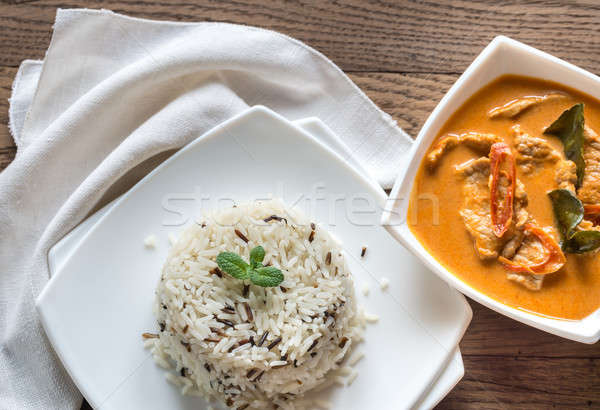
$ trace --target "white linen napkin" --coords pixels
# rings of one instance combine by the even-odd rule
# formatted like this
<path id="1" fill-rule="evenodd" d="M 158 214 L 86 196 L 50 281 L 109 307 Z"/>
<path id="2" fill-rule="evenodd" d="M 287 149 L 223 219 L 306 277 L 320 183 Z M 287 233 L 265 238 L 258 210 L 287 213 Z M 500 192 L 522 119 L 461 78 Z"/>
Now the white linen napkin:
<path id="1" fill-rule="evenodd" d="M 34 301 L 48 280 L 47 252 L 54 243 L 83 219 L 115 181 L 141 162 L 163 151 L 179 148 L 221 122 L 252 105 L 263 104 L 292 120 L 312 116 L 319 117 L 340 136 L 358 161 L 386 188 L 391 185 L 411 140 L 388 115 L 380 110 L 326 57 L 298 41 L 278 33 L 251 27 L 219 23 L 180 23 L 151 21 L 127 17 L 104 10 L 58 10 L 52 40 L 44 61 L 24 61 L 16 77 L 10 105 L 10 128 L 18 148 L 15 160 L 0 176 L 0 404 L 3 409 L 77 409 L 82 397 L 54 355 L 36 315 Z"/>

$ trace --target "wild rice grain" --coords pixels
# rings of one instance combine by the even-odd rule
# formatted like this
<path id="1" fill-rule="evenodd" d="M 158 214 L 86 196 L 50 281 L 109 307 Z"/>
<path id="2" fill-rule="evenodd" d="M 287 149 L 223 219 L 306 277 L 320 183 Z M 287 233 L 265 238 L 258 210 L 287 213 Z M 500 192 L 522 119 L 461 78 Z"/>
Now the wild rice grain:
<path id="1" fill-rule="evenodd" d="M 236 229 L 235 230 L 235 234 L 242 240 L 247 243 L 249 242 L 249 240 L 240 230 Z"/>
<path id="2" fill-rule="evenodd" d="M 281 337 L 277 337 L 272 343 L 267 346 L 268 350 L 270 350 L 282 341 L 282 339 Z"/>
<path id="3" fill-rule="evenodd" d="M 225 307 L 221 309 L 222 312 L 230 314 L 235 314 L 236 312 L 234 308 L 228 305 L 225 306 Z"/>
<path id="4" fill-rule="evenodd" d="M 159 338 L 157 337 L 160 337 L 156 334 L 152 333 L 142 333 L 142 337 L 145 339 Z"/>
<path id="5" fill-rule="evenodd" d="M 367 249 L 366 245 L 365 247 L 362 247 L 361 254 L 360 256 L 363 257 L 365 256 Z"/>
<path id="6" fill-rule="evenodd" d="M 209 328 L 212 332 L 216 333 L 221 336 L 226 336 L 226 332 L 225 334 L 221 329 L 213 327 L 209 327 Z"/>
<path id="7" fill-rule="evenodd" d="M 253 322 L 254 319 L 253 316 L 252 310 L 250 306 L 247 302 L 244 302 L 244 305 L 247 317 L 247 321 L 249 322 Z"/>
<path id="8" fill-rule="evenodd" d="M 190 343 L 182 341 L 180 341 L 181 345 L 183 345 L 186 349 L 187 351 L 191 353 L 191 347 Z"/>
<path id="9" fill-rule="evenodd" d="M 223 319 L 216 317 L 215 319 L 216 321 L 225 325 L 233 328 L 235 326 L 233 322 L 225 319 Z"/>
<path id="10" fill-rule="evenodd" d="M 273 220 L 280 222 L 284 220 L 287 225 L 287 219 L 285 218 L 280 217 L 276 215 L 272 215 L 264 219 L 264 222 L 267 223 Z"/>
<path id="11" fill-rule="evenodd" d="M 263 344 L 267 337 L 269 333 L 267 330 L 263 335 L 262 335 L 257 344 L 258 347 L 262 347 Z"/>

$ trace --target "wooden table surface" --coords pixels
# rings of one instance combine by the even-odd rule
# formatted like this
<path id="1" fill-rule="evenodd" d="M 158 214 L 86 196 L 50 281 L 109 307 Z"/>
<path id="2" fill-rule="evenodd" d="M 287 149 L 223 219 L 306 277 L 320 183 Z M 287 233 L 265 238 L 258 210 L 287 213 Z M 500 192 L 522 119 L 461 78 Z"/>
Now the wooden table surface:
<path id="1" fill-rule="evenodd" d="M 163 0 L 156 2 L 141 0 L 0 0 L 0 171 L 14 159 L 16 149 L 8 129 L 8 102 L 13 78 L 22 59 L 42 59 L 50 41 L 52 24 L 57 8 L 105 8 L 139 17 L 185 21 L 222 21 L 259 26 L 279 31 L 301 40 L 321 51 L 337 64 L 384 110 L 391 114 L 407 132 L 415 136 L 427 116 L 464 69 L 495 35 L 504 34 L 565 59 L 592 72 L 600 72 L 600 1 L 538 1 L 525 5 L 518 1 L 364 1 L 358 0 L 329 2 L 318 0 L 293 1 L 213 0 Z M 465 377 L 440 404 L 438 408 L 600 408 L 600 345 L 584 345 L 555 337 L 513 321 L 471 301 L 474 318 L 461 344 L 465 368 Z"/>

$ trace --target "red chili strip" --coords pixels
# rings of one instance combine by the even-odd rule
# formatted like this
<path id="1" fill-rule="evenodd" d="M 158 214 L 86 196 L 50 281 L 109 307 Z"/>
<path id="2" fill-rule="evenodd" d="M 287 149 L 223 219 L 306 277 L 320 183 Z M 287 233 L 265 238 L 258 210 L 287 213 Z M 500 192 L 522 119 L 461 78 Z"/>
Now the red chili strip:
<path id="1" fill-rule="evenodd" d="M 562 268 L 566 261 L 566 258 L 559 245 L 549 233 L 537 226 L 528 223 L 524 228 L 539 239 L 545 250 L 543 260 L 536 263 L 526 264 L 515 262 L 501 256 L 497 259 L 509 270 L 520 273 L 527 273 L 539 275 L 543 275 L 553 273 Z"/>
<path id="2" fill-rule="evenodd" d="M 514 200 L 516 184 L 516 170 L 515 159 L 509 146 L 503 142 L 499 142 L 492 145 L 490 152 L 490 161 L 492 180 L 490 188 L 491 206 L 491 217 L 494 234 L 498 237 L 502 237 L 507 231 L 512 221 L 513 216 Z M 499 189 L 500 171 L 505 163 L 508 173 L 507 177 L 509 183 L 504 200 L 500 203 L 500 194 Z"/>

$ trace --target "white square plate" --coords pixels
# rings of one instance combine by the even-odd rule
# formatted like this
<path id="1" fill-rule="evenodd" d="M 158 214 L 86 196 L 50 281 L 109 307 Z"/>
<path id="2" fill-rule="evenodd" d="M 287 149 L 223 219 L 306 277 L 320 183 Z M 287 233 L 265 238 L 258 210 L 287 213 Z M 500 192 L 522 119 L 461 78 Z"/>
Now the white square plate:
<path id="1" fill-rule="evenodd" d="M 471 312 L 465 300 L 433 275 L 406 251 L 393 241 L 377 222 L 386 198 L 381 188 L 356 172 L 342 159 L 299 128 L 264 108 L 256 107 L 209 132 L 184 148 L 150 174 L 116 202 L 82 238 L 38 299 L 38 308 L 46 331 L 64 365 L 90 403 L 97 408 L 202 408 L 202 399 L 181 396 L 178 390 L 164 380 L 164 371 L 156 366 L 142 347 L 140 333 L 156 328 L 151 309 L 154 290 L 167 249 L 167 241 L 163 240 L 156 251 L 148 251 L 141 242 L 151 232 L 163 239 L 182 228 L 168 225 L 174 218 L 163 206 L 165 200 L 188 199 L 188 211 L 198 207 L 196 191 L 211 198 L 231 197 L 237 201 L 263 198 L 270 192 L 291 203 L 320 186 L 319 194 L 325 201 L 301 201 L 297 204 L 341 239 L 358 289 L 368 283 L 371 288 L 371 296 L 356 295 L 367 311 L 381 315 L 379 323 L 368 327 L 365 342 L 358 346 L 367 356 L 356 366 L 361 374 L 350 388 L 337 388 L 328 393 L 335 408 L 406 408 L 417 404 L 446 367 L 471 317 Z M 345 200 L 332 200 L 343 196 L 348 201 L 359 200 L 374 203 L 374 214 L 360 214 L 356 220 L 346 217 Z M 390 289 L 382 294 L 376 281 L 383 276 L 390 278 Z M 367 257 L 360 259 L 359 254 L 362 245 L 368 245 Z M 337 205 L 331 219 L 330 204 Z"/>
<path id="2" fill-rule="evenodd" d="M 411 232 L 407 224 L 408 200 L 419 165 L 443 125 L 448 119 L 467 99 L 484 86 L 500 76 L 507 74 L 523 75 L 557 82 L 569 87 L 580 90 L 600 99 L 600 78 L 573 65 L 548 54 L 506 37 L 500 36 L 494 39 L 473 62 L 442 99 L 425 123 L 412 147 L 406 173 L 401 173 L 396 181 L 390 197 L 395 199 L 388 201 L 381 222 L 397 240 L 409 249 L 429 267 L 453 287 L 482 304 L 507 316 L 532 326 L 557 335 L 577 341 L 594 344 L 600 337 L 600 309 L 581 320 L 562 320 L 545 317 L 510 307 L 487 296 L 462 281 L 446 269 L 432 257 Z"/>

